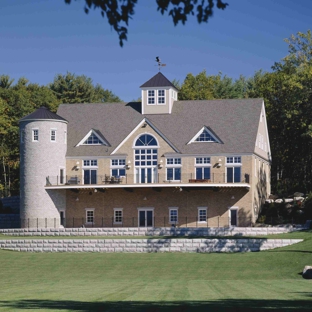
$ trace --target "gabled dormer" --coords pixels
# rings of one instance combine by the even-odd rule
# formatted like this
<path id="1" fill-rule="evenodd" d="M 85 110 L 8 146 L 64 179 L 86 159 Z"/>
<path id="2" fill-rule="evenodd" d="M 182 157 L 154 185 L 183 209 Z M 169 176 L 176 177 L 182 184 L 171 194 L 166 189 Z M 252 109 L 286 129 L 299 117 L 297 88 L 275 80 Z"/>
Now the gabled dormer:
<path id="1" fill-rule="evenodd" d="M 178 91 L 176 87 L 160 72 L 153 77 L 142 85 L 140 86 L 141 90 L 142 106 L 141 110 L 142 114 L 170 114 L 172 110 L 173 102 L 178 100 Z"/>
<path id="2" fill-rule="evenodd" d="M 110 146 L 106 139 L 103 136 L 98 130 L 92 129 L 85 135 L 85 137 L 75 146 L 88 145 L 99 145 Z"/>

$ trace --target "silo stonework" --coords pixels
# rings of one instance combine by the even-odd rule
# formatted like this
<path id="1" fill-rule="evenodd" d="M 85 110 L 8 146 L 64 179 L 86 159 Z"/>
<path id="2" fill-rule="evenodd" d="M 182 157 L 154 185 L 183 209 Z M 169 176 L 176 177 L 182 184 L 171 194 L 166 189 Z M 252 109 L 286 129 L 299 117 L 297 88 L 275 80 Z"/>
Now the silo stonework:
<path id="1" fill-rule="evenodd" d="M 67 141 L 65 136 L 67 136 L 67 121 L 61 117 L 49 111 L 45 108 L 41 108 L 20 120 L 19 124 L 20 130 L 20 209 L 21 227 L 60 227 L 60 218 L 59 209 L 65 209 L 66 197 L 65 190 L 56 190 L 53 192 L 49 192 L 44 188 L 48 183 L 48 178 L 56 180 L 60 175 L 61 168 L 66 172 L 66 159 Z M 34 135 L 34 129 L 38 131 Z M 50 131 L 53 130 L 53 135 Z"/>

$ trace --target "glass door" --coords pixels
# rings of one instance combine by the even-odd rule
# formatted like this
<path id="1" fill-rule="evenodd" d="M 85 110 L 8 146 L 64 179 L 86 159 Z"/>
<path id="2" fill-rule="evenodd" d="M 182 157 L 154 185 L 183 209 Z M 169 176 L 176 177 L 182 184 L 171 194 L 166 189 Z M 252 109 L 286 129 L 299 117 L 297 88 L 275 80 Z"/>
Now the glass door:
<path id="1" fill-rule="evenodd" d="M 97 184 L 97 170 L 91 169 L 87 170 L 84 170 L 84 184 Z"/>
<path id="2" fill-rule="evenodd" d="M 230 212 L 230 222 L 231 226 L 237 226 L 237 210 L 235 209 L 231 209 Z"/>
<path id="3" fill-rule="evenodd" d="M 153 210 L 139 210 L 139 227 L 153 227 Z"/>
<path id="4" fill-rule="evenodd" d="M 157 181 L 157 172 L 156 168 L 150 167 L 142 167 L 140 168 L 136 168 L 136 182 L 139 183 L 156 183 Z"/>

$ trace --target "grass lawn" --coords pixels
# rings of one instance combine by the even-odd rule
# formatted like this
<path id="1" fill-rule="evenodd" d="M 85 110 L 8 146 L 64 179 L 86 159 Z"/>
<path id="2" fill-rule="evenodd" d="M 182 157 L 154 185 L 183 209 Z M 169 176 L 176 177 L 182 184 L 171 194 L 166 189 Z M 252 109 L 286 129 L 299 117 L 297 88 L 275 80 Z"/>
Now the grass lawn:
<path id="1" fill-rule="evenodd" d="M 305 265 L 312 265 L 312 231 L 284 234 L 282 238 L 305 238 L 304 242 L 290 246 L 265 252 L 217 254 L 151 253 L 146 254 L 98 253 L 25 253 L 0 250 L 0 311 L 154 311 L 246 311 L 252 308 L 256 311 L 273 310 L 293 311 L 312 310 L 312 280 L 304 280 L 300 274 Z"/>

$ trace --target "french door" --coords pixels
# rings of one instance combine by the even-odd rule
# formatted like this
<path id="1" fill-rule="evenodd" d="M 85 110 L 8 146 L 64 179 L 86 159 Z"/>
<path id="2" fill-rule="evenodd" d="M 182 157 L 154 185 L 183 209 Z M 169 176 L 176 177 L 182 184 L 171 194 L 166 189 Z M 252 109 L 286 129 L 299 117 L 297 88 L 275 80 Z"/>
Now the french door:
<path id="1" fill-rule="evenodd" d="M 84 184 L 97 184 L 97 170 L 91 169 L 88 169 L 84 170 Z"/>
<path id="2" fill-rule="evenodd" d="M 157 183 L 157 168 L 155 167 L 142 167 L 134 169 L 136 170 L 136 183 Z"/>
<path id="3" fill-rule="evenodd" d="M 140 209 L 138 212 L 138 226 L 141 227 L 153 227 L 153 219 L 154 221 L 153 214 L 153 210 L 149 209 Z"/>

